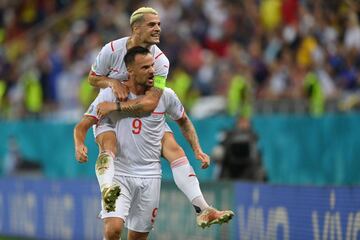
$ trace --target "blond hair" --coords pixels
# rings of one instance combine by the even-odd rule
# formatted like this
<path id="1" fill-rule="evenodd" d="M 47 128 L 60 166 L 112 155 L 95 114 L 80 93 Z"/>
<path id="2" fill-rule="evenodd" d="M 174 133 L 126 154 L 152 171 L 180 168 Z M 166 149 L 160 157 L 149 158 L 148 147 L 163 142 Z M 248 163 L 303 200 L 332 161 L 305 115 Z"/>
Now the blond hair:
<path id="1" fill-rule="evenodd" d="M 143 20 L 144 13 L 145 14 L 149 13 L 151 14 L 158 15 L 158 12 L 154 9 L 150 7 L 142 7 L 133 12 L 130 18 L 130 26 L 132 27 L 134 23 L 140 21 L 138 20 Z"/>

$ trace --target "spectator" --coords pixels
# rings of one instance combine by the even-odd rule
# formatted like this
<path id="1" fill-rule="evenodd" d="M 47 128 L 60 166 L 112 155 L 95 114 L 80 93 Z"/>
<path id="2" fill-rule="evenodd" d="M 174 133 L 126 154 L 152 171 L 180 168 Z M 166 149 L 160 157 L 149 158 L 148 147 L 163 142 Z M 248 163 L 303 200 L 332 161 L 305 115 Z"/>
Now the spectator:
<path id="1" fill-rule="evenodd" d="M 325 102 L 331 97 L 334 101 L 341 101 L 341 97 L 349 92 L 355 95 L 359 87 L 357 77 L 360 70 L 360 30 L 357 13 L 359 5 L 356 1 L 265 0 L 261 1 L 244 0 L 235 2 L 227 0 L 195 1 L 154 0 L 150 3 L 162 12 L 164 32 L 160 46 L 169 58 L 173 70 L 179 67 L 184 69 L 191 84 L 187 84 L 187 93 L 198 95 L 199 99 L 219 95 L 225 99 L 228 86 L 239 65 L 244 69 L 250 69 L 254 92 L 254 102 L 261 101 L 270 103 L 275 99 L 279 101 L 305 100 L 305 96 L 301 94 L 309 67 L 319 79 L 323 88 Z M 91 63 L 103 44 L 112 40 L 119 35 L 128 35 L 127 21 L 130 12 L 139 7 L 140 1 L 105 1 L 101 0 L 85 1 L 13 1 L 5 0 L 0 6 L 0 69 L 1 79 L 5 85 L 2 98 L 4 103 L 9 102 L 6 117 L 19 118 L 26 117 L 24 95 L 22 77 L 30 69 L 35 72 L 40 80 L 43 96 L 43 106 L 39 114 L 44 116 L 61 111 L 64 101 L 63 91 L 72 96 L 77 95 L 84 72 L 88 71 Z M 66 83 L 67 79 L 64 75 L 74 77 L 73 87 Z M 73 106 L 81 107 L 80 98 L 74 98 Z M 190 102 L 186 107 L 193 108 Z M 175 22 L 178 27 L 173 29 Z M 70 66 L 76 66 L 74 70 Z"/>

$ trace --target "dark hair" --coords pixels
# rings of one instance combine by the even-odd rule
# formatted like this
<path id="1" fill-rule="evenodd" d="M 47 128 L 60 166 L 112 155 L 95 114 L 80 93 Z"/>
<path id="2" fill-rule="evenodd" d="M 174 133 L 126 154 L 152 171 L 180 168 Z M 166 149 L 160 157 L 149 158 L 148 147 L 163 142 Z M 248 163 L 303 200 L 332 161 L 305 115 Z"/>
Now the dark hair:
<path id="1" fill-rule="evenodd" d="M 151 54 L 151 52 L 146 48 L 140 46 L 136 46 L 129 49 L 124 57 L 124 61 L 126 66 L 127 67 L 134 62 L 135 58 L 136 55 L 141 54 L 139 55 L 144 55 Z"/>

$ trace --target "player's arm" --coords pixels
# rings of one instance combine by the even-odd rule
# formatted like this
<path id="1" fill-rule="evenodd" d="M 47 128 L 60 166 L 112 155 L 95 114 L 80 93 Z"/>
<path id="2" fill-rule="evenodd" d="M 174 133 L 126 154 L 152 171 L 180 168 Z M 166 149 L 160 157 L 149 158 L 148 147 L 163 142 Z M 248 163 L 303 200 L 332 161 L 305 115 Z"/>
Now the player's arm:
<path id="1" fill-rule="evenodd" d="M 176 120 L 176 121 L 180 128 L 183 135 L 189 143 L 191 146 L 195 154 L 202 152 L 201 146 L 200 146 L 197 134 L 193 125 L 187 114 L 184 112 L 183 116 L 180 119 Z"/>
<path id="2" fill-rule="evenodd" d="M 124 102 L 116 101 L 118 102 L 102 102 L 98 104 L 97 109 L 97 114 L 100 119 L 113 111 L 118 111 L 125 112 L 129 115 L 138 116 L 145 113 L 150 113 L 154 111 L 157 105 L 163 91 L 153 90 L 149 89 L 144 96 L 135 99 Z"/>
<path id="3" fill-rule="evenodd" d="M 93 125 L 97 123 L 97 119 L 93 117 L 89 116 L 84 116 L 80 122 L 75 126 L 74 131 L 74 137 L 75 151 L 76 159 L 80 162 L 87 162 L 88 158 L 87 153 L 88 151 L 86 146 L 85 145 L 85 140 L 88 129 Z"/>
<path id="4" fill-rule="evenodd" d="M 201 161 L 201 167 L 206 168 L 210 165 L 210 160 L 209 156 L 202 151 L 196 131 L 191 121 L 186 113 L 182 104 L 177 96 L 174 91 L 169 88 L 165 88 L 165 93 L 164 100 L 166 104 L 166 112 L 173 120 L 177 122 L 181 130 L 183 135 L 191 146 L 194 152 L 196 158 Z"/>
<path id="5" fill-rule="evenodd" d="M 98 104 L 96 111 L 97 115 L 99 118 L 100 119 L 106 116 L 107 115 L 111 112 L 119 110 L 120 106 L 120 102 L 119 101 L 113 102 L 109 102 L 105 101 L 107 102 L 102 102 Z"/>
<path id="6" fill-rule="evenodd" d="M 169 66 L 169 61 L 165 55 L 160 52 L 155 58 L 155 70 L 154 85 L 147 92 L 146 90 L 145 96 L 136 99 L 125 101 L 127 102 L 121 102 L 120 111 L 128 113 L 128 114 L 137 116 L 146 113 L 150 113 L 154 111 L 157 106 L 162 95 L 166 84 L 166 79 L 168 74 Z"/>
<path id="7" fill-rule="evenodd" d="M 155 87 L 153 87 L 146 91 L 145 95 L 136 99 L 129 100 L 125 102 L 121 102 L 120 104 L 119 111 L 128 113 L 137 116 L 141 114 L 153 112 L 157 106 L 161 97 L 163 90 L 159 88 Z"/>
<path id="8" fill-rule="evenodd" d="M 113 49 L 108 42 L 101 50 L 97 56 L 94 63 L 92 64 L 91 69 L 88 76 L 88 81 L 92 86 L 100 88 L 105 88 L 110 87 L 113 91 L 116 96 L 122 101 L 126 100 L 129 92 L 127 87 L 121 84 L 119 80 L 107 77 L 113 64 Z"/>
<path id="9" fill-rule="evenodd" d="M 110 87 L 113 91 L 116 96 L 122 101 L 126 100 L 129 92 L 128 88 L 118 80 L 97 74 L 91 70 L 88 76 L 88 81 L 92 86 L 100 88 L 105 88 Z"/>
<path id="10" fill-rule="evenodd" d="M 186 112 L 184 112 L 182 117 L 176 121 L 180 128 L 183 135 L 191 146 L 194 152 L 196 158 L 202 162 L 202 168 L 207 168 L 210 164 L 210 159 L 208 155 L 204 153 L 200 145 L 199 141 L 198 136 L 194 127 Z"/>

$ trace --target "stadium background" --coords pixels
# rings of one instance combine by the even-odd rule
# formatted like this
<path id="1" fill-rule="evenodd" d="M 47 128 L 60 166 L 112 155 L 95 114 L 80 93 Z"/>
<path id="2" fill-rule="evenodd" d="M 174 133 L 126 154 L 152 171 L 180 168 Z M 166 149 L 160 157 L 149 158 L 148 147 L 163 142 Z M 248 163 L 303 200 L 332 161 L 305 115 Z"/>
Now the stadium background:
<path id="1" fill-rule="evenodd" d="M 192 118 L 204 150 L 213 157 L 213 163 L 209 170 L 201 170 L 188 145 L 174 124 L 170 123 L 180 144 L 184 147 L 202 185 L 206 198 L 216 207 L 233 209 L 237 217 L 228 224 L 203 230 L 196 227 L 193 210 L 184 196 L 175 188 L 167 162 L 163 162 L 163 183 L 159 215 L 150 239 L 360 239 L 360 184 L 359 111 L 359 54 L 360 46 L 359 1 L 256 0 L 226 1 L 214 0 L 102 1 L 36 0 L 16 1 L 2 0 L 0 4 L 0 174 L 0 236 L 39 239 L 101 239 L 101 221 L 96 218 L 99 208 L 99 194 L 94 172 L 94 163 L 97 154 L 95 144 L 89 132 L 87 141 L 90 151 L 90 163 L 80 166 L 74 159 L 72 132 L 74 125 L 96 94 L 96 90 L 87 85 L 86 76 L 96 55 L 104 43 L 129 34 L 128 20 L 130 12 L 143 5 L 150 5 L 159 11 L 162 23 L 161 47 L 171 62 L 168 85 L 176 91 Z M 243 122 L 250 123 L 250 129 L 257 134 L 256 148 L 260 153 L 262 168 L 266 173 L 266 182 L 240 174 L 231 178 L 218 174 L 225 165 L 219 154 L 225 132 L 243 132 Z M 233 162 L 230 167 L 238 173 L 243 172 L 242 167 Z M 243 159 L 239 156 L 235 156 L 239 164 Z"/>

